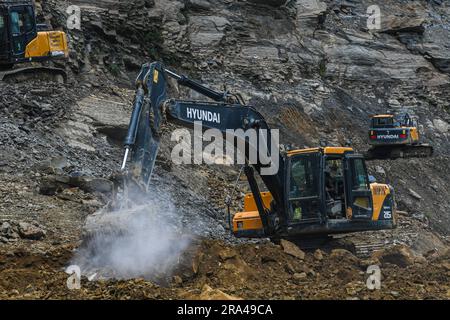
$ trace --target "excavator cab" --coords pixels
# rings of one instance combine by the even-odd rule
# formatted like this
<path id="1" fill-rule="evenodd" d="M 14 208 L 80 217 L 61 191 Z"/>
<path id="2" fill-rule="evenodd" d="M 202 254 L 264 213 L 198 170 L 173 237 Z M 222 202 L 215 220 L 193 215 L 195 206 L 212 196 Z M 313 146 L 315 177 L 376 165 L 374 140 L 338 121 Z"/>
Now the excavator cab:
<path id="1" fill-rule="evenodd" d="M 395 227 L 393 189 L 389 186 L 384 184 L 370 183 L 365 163 L 364 157 L 354 153 L 352 148 L 336 147 L 325 147 L 290 151 L 287 155 L 285 164 L 286 198 L 286 225 L 283 229 L 284 237 L 297 238 L 319 235 L 391 228 Z M 260 237 L 264 234 L 263 225 L 252 194 L 246 194 L 244 201 L 244 211 L 235 214 L 233 221 L 233 230 L 236 237 Z M 271 207 L 271 200 L 270 193 L 264 192 L 262 195 L 266 209 Z"/>
<path id="2" fill-rule="evenodd" d="M 36 24 L 33 6 L 24 2 L 18 2 L 14 3 L 10 1 L 5 3 L 5 1 L 0 1 L 0 63 L 4 65 L 8 65 L 12 66 L 15 62 L 20 60 L 25 57 L 25 51 L 28 43 L 37 36 Z"/>
<path id="3" fill-rule="evenodd" d="M 10 32 L 10 42 L 12 57 L 12 59 L 19 59 L 25 56 L 26 47 L 28 43 L 37 36 L 36 23 L 34 16 L 34 10 L 32 6 L 26 5 L 22 5 L 20 6 L 14 6 L 9 8 Z"/>

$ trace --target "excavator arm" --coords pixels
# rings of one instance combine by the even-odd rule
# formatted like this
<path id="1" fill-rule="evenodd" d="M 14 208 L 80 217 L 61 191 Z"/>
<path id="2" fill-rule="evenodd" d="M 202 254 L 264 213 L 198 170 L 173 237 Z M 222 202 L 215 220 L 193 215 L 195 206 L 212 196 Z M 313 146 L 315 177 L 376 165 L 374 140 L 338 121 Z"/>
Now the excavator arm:
<path id="1" fill-rule="evenodd" d="M 161 63 L 156 62 L 143 65 L 136 81 L 136 91 L 133 110 L 127 135 L 125 141 L 125 154 L 122 166 L 122 171 L 126 169 L 128 158 L 131 154 L 130 165 L 130 175 L 148 189 L 160 142 L 160 128 L 163 118 L 185 127 L 193 127 L 197 121 L 201 121 L 203 130 L 212 129 L 217 129 L 226 137 L 232 134 L 234 147 L 239 143 L 245 146 L 245 172 L 259 212 L 266 234 L 271 234 L 276 224 L 283 223 L 284 190 L 283 175 L 284 161 L 277 148 L 275 154 L 270 155 L 272 142 L 271 131 L 263 116 L 254 108 L 242 104 L 238 96 L 225 92 L 218 92 L 204 86 L 199 83 L 165 68 Z M 173 77 L 180 85 L 185 86 L 215 101 L 216 102 L 169 99 L 167 92 L 167 77 Z M 273 197 L 272 208 L 266 208 L 261 197 L 254 171 L 258 172 L 267 188 Z M 279 170 L 271 174 L 262 174 L 264 169 L 268 167 L 267 161 L 262 161 L 261 146 L 265 146 L 264 153 L 265 159 L 269 158 L 278 160 Z M 249 129 L 254 129 L 257 134 L 257 140 L 248 139 L 244 133 Z M 248 161 L 251 151 L 256 153 L 256 161 Z"/>

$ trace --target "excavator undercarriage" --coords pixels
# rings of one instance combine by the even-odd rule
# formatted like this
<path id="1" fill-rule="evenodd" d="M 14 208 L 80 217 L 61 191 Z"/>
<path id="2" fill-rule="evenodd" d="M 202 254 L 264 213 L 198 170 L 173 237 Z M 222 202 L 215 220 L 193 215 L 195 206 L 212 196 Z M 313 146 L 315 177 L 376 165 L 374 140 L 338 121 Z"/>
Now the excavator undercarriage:
<path id="1" fill-rule="evenodd" d="M 39 66 L 34 67 L 26 67 L 3 70 L 0 66 L 0 81 L 3 81 L 7 83 L 17 83 L 31 81 L 42 81 L 46 82 L 67 83 L 67 74 L 64 69 L 51 67 Z"/>
<path id="2" fill-rule="evenodd" d="M 425 158 L 433 156 L 433 147 L 429 145 L 425 144 L 419 144 L 417 145 L 393 145 L 373 146 L 367 151 L 364 154 L 366 160 L 380 160 L 404 158 Z"/>

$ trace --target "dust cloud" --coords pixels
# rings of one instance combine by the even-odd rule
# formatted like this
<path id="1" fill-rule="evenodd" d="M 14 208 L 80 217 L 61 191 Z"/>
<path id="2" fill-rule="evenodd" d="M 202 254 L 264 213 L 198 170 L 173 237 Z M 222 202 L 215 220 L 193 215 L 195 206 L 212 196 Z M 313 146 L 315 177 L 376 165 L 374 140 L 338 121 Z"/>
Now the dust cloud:
<path id="1" fill-rule="evenodd" d="M 130 207 L 112 211 L 105 208 L 88 217 L 84 230 L 83 243 L 77 251 L 71 263 L 80 267 L 82 274 L 91 279 L 112 278 L 120 279 L 143 278 L 164 284 L 168 280 L 182 253 L 188 246 L 190 242 L 188 237 L 183 232 L 174 205 L 166 199 L 162 201 L 153 199 L 143 201 Z"/>

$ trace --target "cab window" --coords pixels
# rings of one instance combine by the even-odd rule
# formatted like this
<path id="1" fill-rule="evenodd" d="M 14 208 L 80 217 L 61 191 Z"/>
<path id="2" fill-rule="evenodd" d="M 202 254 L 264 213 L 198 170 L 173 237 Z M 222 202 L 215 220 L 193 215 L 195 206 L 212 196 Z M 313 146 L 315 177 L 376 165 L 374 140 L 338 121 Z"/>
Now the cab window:
<path id="1" fill-rule="evenodd" d="M 319 178 L 320 156 L 313 154 L 315 155 L 305 155 L 297 156 L 291 159 L 291 164 L 289 190 L 289 220 L 293 223 L 297 223 L 311 219 L 317 219 L 320 213 L 319 184 Z"/>
<path id="2" fill-rule="evenodd" d="M 25 8 L 17 8 L 12 10 L 10 14 L 11 22 L 11 32 L 16 35 L 19 34 L 24 34 L 30 32 L 34 30 L 34 25 L 35 23 L 33 14 L 33 10 L 30 6 Z"/>
<path id="3" fill-rule="evenodd" d="M 4 29 L 5 27 L 5 23 L 4 18 L 1 14 L 0 17 L 0 35 L 1 33 Z"/>
<path id="4" fill-rule="evenodd" d="M 375 128 L 392 127 L 394 124 L 394 119 L 390 117 L 385 117 L 387 118 L 373 118 L 372 121 L 372 126 Z"/>
<path id="5" fill-rule="evenodd" d="M 354 162 L 353 184 L 353 190 L 366 190 L 370 188 L 368 178 L 363 160 L 361 159 L 355 159 Z"/>
<path id="6" fill-rule="evenodd" d="M 296 159 L 292 162 L 291 173 L 291 178 L 290 190 L 292 197 L 307 197 L 316 196 L 318 193 L 318 177 L 315 168 L 316 166 L 313 162 L 311 158 L 302 158 Z"/>
<path id="7" fill-rule="evenodd" d="M 22 21 L 20 20 L 20 16 L 18 12 L 14 11 L 10 13 L 11 23 L 11 32 L 14 34 L 20 34 L 20 32 Z"/>
<path id="8" fill-rule="evenodd" d="M 1 45 L 4 41 L 5 43 L 5 34 L 6 29 L 5 20 L 4 16 L 0 15 L 0 43 Z M 1 15 L 1 11 L 0 13 Z"/>

